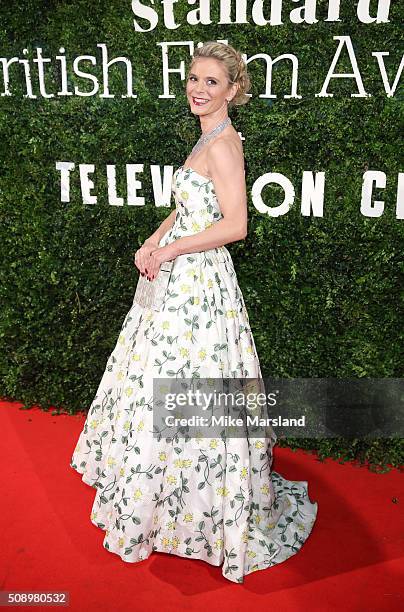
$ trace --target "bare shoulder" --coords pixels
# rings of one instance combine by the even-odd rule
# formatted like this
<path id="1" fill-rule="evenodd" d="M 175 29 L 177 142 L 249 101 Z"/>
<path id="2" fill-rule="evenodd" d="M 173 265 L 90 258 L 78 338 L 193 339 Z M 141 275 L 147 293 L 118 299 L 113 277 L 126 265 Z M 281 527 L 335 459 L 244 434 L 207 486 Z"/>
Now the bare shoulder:
<path id="1" fill-rule="evenodd" d="M 244 156 L 242 142 L 236 130 L 232 127 L 228 133 L 220 135 L 212 141 L 207 152 L 207 164 L 210 176 L 216 174 L 219 169 L 225 173 L 237 172 L 244 169 Z"/>

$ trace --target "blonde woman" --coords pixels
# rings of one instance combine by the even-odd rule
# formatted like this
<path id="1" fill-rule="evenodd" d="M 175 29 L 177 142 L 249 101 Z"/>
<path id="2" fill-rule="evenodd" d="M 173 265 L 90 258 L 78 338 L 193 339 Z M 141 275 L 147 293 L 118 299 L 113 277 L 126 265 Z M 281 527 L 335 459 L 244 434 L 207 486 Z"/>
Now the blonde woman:
<path id="1" fill-rule="evenodd" d="M 165 437 L 155 422 L 154 380 L 262 380 L 260 366 L 244 300 L 229 251 L 224 245 L 244 239 L 247 234 L 247 203 L 242 142 L 229 117 L 228 108 L 248 102 L 250 82 L 243 56 L 229 45 L 212 41 L 195 50 L 187 78 L 186 93 L 191 112 L 200 119 L 201 137 L 173 177 L 172 189 L 176 208 L 135 254 L 135 263 L 141 275 L 135 297 L 109 360 L 70 463 L 97 492 L 90 520 L 105 531 L 104 547 L 129 563 L 147 559 L 153 551 L 170 553 L 222 566 L 223 577 L 240 584 L 249 573 L 281 563 L 299 550 L 312 530 L 318 506 L 310 501 L 306 481 L 290 482 L 272 470 L 272 450 L 277 438 L 270 426 L 263 437 L 243 435 L 241 429 L 229 437 L 206 427 L 202 435 Z"/>

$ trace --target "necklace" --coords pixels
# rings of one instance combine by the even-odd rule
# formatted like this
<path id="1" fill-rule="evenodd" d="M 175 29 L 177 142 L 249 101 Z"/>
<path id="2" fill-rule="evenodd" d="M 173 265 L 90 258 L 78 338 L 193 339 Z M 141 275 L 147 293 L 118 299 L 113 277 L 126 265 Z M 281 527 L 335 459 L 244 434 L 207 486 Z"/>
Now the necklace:
<path id="1" fill-rule="evenodd" d="M 193 148 L 189 157 L 191 157 L 197 152 L 208 142 L 222 131 L 229 125 L 231 124 L 231 120 L 229 116 L 226 119 L 216 126 L 213 130 L 206 134 L 202 134 Z"/>

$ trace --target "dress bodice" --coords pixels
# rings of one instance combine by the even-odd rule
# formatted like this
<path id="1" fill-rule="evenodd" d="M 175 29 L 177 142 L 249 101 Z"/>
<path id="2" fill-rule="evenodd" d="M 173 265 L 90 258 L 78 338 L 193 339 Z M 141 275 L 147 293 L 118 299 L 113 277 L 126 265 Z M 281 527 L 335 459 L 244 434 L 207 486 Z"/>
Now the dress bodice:
<path id="1" fill-rule="evenodd" d="M 176 214 L 174 224 L 163 237 L 160 242 L 161 247 L 181 237 L 196 234 L 206 229 L 216 222 L 223 218 L 215 191 L 213 181 L 203 176 L 191 168 L 180 167 L 173 173 L 172 186 L 172 192 L 176 206 Z M 211 249 L 225 261 L 229 261 L 230 255 L 225 246 Z"/>
<path id="2" fill-rule="evenodd" d="M 172 191 L 176 205 L 176 209 L 177 213 L 175 222 L 181 235 L 188 235 L 197 233 L 205 229 L 220 219 L 223 218 L 215 191 L 213 181 L 201 175 L 191 168 L 185 168 L 182 166 L 173 173 Z"/>

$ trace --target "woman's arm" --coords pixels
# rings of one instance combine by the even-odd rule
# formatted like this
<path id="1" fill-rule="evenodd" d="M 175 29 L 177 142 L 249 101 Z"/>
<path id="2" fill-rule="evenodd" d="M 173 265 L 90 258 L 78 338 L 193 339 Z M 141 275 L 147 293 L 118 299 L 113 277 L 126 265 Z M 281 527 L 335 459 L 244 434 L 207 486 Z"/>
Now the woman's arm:
<path id="1" fill-rule="evenodd" d="M 148 269 L 147 267 L 150 261 L 150 256 L 153 251 L 159 248 L 159 242 L 164 235 L 172 226 L 175 220 L 176 212 L 175 208 L 160 225 L 157 229 L 143 244 L 135 253 L 134 262 L 142 275 L 148 274 Z"/>
<path id="2" fill-rule="evenodd" d="M 244 160 L 240 161 L 240 152 L 231 141 L 219 140 L 210 147 L 208 162 L 209 173 L 214 183 L 215 190 L 223 217 L 220 221 L 214 223 L 206 229 L 192 236 L 185 236 L 178 239 L 172 244 L 177 257 L 179 255 L 207 250 L 245 238 L 247 234 L 247 200 L 244 169 Z"/>
<path id="3" fill-rule="evenodd" d="M 158 245 L 161 239 L 164 235 L 173 225 L 175 220 L 176 212 L 176 207 L 166 218 L 160 225 L 157 229 L 144 243 L 144 245 L 150 244 L 153 245 L 157 244 Z"/>
<path id="4" fill-rule="evenodd" d="M 240 240 L 246 238 L 246 232 L 241 230 L 229 219 L 223 218 L 208 228 L 200 232 L 193 236 L 185 236 L 176 240 L 173 244 L 176 256 L 189 253 L 199 252 L 212 249 L 216 247 L 220 247 L 228 243 Z"/>
<path id="5" fill-rule="evenodd" d="M 207 250 L 232 242 L 243 239 L 247 234 L 247 201 L 244 168 L 244 160 L 236 144 L 228 139 L 213 142 L 209 152 L 208 167 L 209 173 L 212 178 L 223 218 L 206 229 L 192 236 L 184 236 L 164 246 L 159 247 L 152 251 L 151 256 L 148 261 L 148 274 L 151 279 L 155 278 L 159 270 L 161 263 L 174 259 L 179 255 Z"/>

